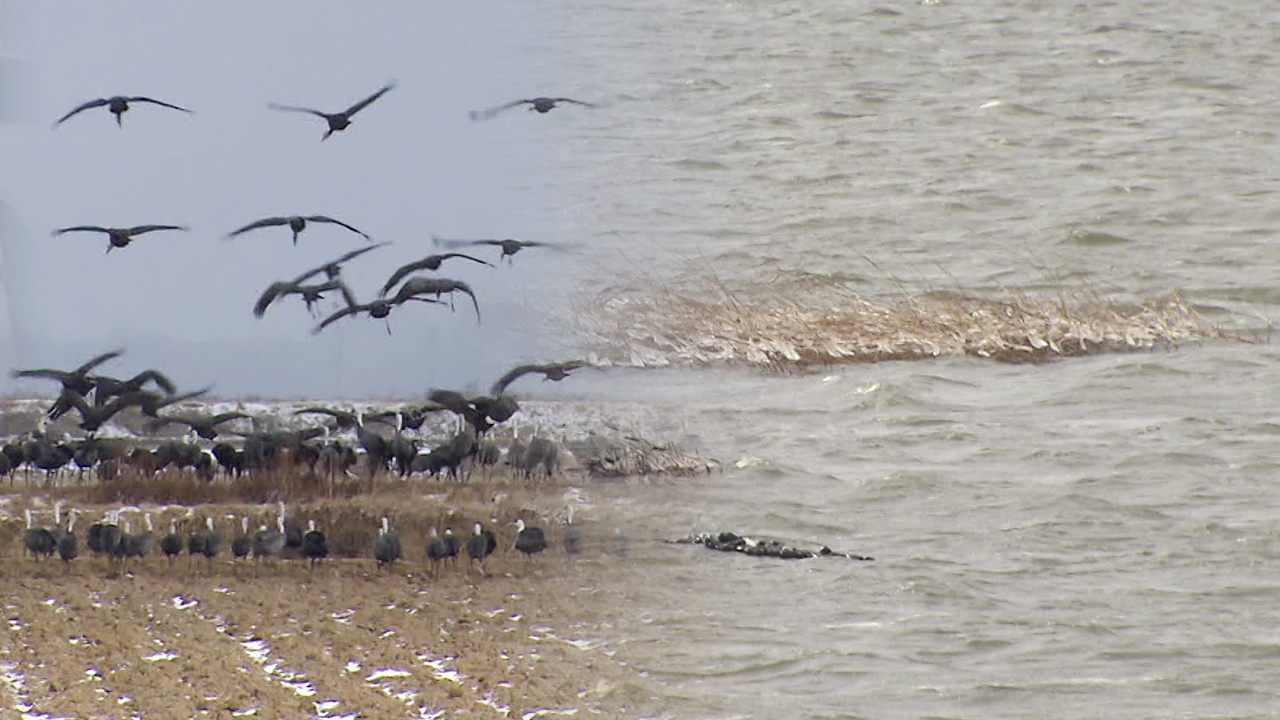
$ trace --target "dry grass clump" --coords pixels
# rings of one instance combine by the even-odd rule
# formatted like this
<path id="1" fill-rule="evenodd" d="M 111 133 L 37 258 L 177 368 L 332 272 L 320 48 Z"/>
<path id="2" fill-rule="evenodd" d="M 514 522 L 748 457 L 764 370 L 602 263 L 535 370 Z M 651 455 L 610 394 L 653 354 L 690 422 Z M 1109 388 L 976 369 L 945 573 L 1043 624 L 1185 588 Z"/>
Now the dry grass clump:
<path id="1" fill-rule="evenodd" d="M 962 354 L 1008 362 L 1033 362 L 1105 352 L 1143 350 L 1227 336 L 1177 297 L 1125 309 L 1094 295 L 1078 300 L 1059 297 L 1048 301 L 1009 291 L 998 300 L 953 293 L 934 293 L 922 296 L 903 295 L 897 303 L 879 303 L 834 287 L 798 300 L 783 286 L 756 285 L 742 293 L 731 290 L 713 275 L 677 283 L 615 284 L 575 307 L 571 322 L 601 362 L 644 367 L 684 364 L 741 363 L 781 368 L 828 364 L 922 359 Z"/>

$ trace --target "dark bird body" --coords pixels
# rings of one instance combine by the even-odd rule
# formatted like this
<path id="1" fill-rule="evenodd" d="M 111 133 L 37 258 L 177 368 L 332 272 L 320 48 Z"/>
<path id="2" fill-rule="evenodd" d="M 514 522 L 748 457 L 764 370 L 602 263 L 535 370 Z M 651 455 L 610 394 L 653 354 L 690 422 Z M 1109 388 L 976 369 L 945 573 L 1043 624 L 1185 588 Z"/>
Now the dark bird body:
<path id="1" fill-rule="evenodd" d="M 169 531 L 160 541 L 160 548 L 168 560 L 169 564 L 171 568 L 176 557 L 181 554 L 184 545 L 182 537 L 176 530 L 176 523 L 171 521 Z"/>
<path id="2" fill-rule="evenodd" d="M 383 516 L 381 530 L 374 543 L 374 553 L 379 571 L 385 566 L 390 570 L 394 571 L 394 562 L 401 557 L 401 542 L 396 533 L 390 529 L 388 517 Z"/>
<path id="3" fill-rule="evenodd" d="M 332 314 L 319 323 L 311 332 L 316 335 L 325 328 L 340 319 L 346 317 L 364 313 L 375 319 L 383 319 L 388 317 L 393 308 L 410 300 L 434 303 L 439 303 L 435 299 L 416 297 L 402 299 L 397 298 L 389 301 L 381 299 L 375 300 L 368 303 L 351 305 Z M 388 324 L 388 334 L 390 334 L 390 328 Z"/>
<path id="4" fill-rule="evenodd" d="M 570 103 L 592 108 L 598 107 L 594 104 L 565 97 L 556 98 L 538 97 L 537 98 L 517 100 L 480 111 L 471 111 L 470 116 L 473 121 L 490 119 L 503 111 L 522 105 L 529 105 L 529 109 L 544 114 L 555 108 L 559 103 Z"/>
<path id="5" fill-rule="evenodd" d="M 54 128 L 82 111 L 105 106 L 115 117 L 118 126 L 122 127 L 122 114 L 128 111 L 130 103 L 140 102 L 153 104 L 188 113 L 192 110 L 144 96 L 113 96 L 108 98 L 99 98 L 83 103 L 64 115 L 54 123 Z"/>
<path id="6" fill-rule="evenodd" d="M 467 554 L 471 562 L 479 564 L 481 573 L 484 574 L 483 560 L 496 548 L 496 539 L 491 531 L 485 531 L 480 523 L 475 523 L 472 534 L 468 539 L 466 547 Z"/>
<path id="7" fill-rule="evenodd" d="M 57 550 L 57 541 L 54 535 L 49 529 L 41 527 L 34 527 L 31 512 L 28 508 L 25 512 L 26 528 L 24 536 L 24 542 L 26 549 L 38 560 L 41 556 L 50 557 Z"/>
<path id="8" fill-rule="evenodd" d="M 329 113 L 305 107 L 270 103 L 269 107 L 276 110 L 308 113 L 320 117 L 327 122 L 328 128 L 321 140 L 326 140 L 335 132 L 344 130 L 351 124 L 351 120 L 354 115 L 378 99 L 383 95 L 395 87 L 395 83 L 389 83 L 371 95 L 342 111 L 335 113 Z"/>
<path id="9" fill-rule="evenodd" d="M 492 267 L 491 263 L 463 253 L 446 253 L 442 254 L 432 254 L 420 260 L 399 267 L 386 282 L 379 293 L 380 296 L 385 295 L 406 276 L 419 270 L 424 270 L 438 271 L 444 260 L 451 258 L 461 258 Z"/>
<path id="10" fill-rule="evenodd" d="M 177 395 L 169 394 L 164 395 L 150 391 L 140 390 L 126 393 L 115 398 L 100 407 L 91 406 L 82 396 L 65 390 L 60 397 L 58 402 L 66 402 L 73 406 L 81 415 L 80 428 L 89 431 L 95 431 L 117 413 L 129 407 L 138 406 L 143 414 L 159 420 L 158 412 L 161 408 L 198 397 L 208 392 L 211 388 L 207 387 L 200 390 Z"/>
<path id="11" fill-rule="evenodd" d="M 310 520 L 308 530 L 302 535 L 302 554 L 309 560 L 312 570 L 322 560 L 329 556 L 329 546 L 327 538 L 324 533 L 316 529 L 314 520 Z"/>
<path id="12" fill-rule="evenodd" d="M 66 564 L 78 557 L 78 552 L 79 544 L 78 539 L 74 532 L 74 525 L 78 512 L 74 510 L 71 513 L 67 529 L 57 541 L 57 550 L 60 558 Z"/>
<path id="13" fill-rule="evenodd" d="M 172 230 L 187 231 L 186 226 L 152 224 L 121 228 L 86 225 L 61 228 L 53 231 L 53 235 L 57 236 L 72 232 L 96 232 L 105 233 L 108 237 L 109 244 L 106 251 L 108 253 L 115 248 L 123 248 L 129 245 L 137 236 L 155 231 Z"/>
<path id="14" fill-rule="evenodd" d="M 301 295 L 308 311 L 314 313 L 314 305 L 324 298 L 325 293 L 333 291 L 340 291 L 348 307 L 355 306 L 357 302 L 351 290 L 341 278 L 335 278 L 319 283 L 309 284 L 287 281 L 278 281 L 271 284 L 259 298 L 254 307 L 254 315 L 259 318 L 263 316 L 270 305 L 278 298 L 292 294 Z"/>
<path id="15" fill-rule="evenodd" d="M 543 530 L 539 527 L 527 526 L 521 518 L 516 521 L 517 534 L 515 542 L 515 548 L 524 553 L 529 557 L 546 549 L 547 543 Z"/>
<path id="16" fill-rule="evenodd" d="M 436 528 L 432 527 L 430 530 L 430 535 L 425 548 L 426 556 L 431 562 L 433 575 L 438 575 L 439 566 L 448 556 L 448 549 L 444 540 L 440 537 Z"/>
<path id="17" fill-rule="evenodd" d="M 233 238 L 248 231 L 266 227 L 287 226 L 291 229 L 293 245 L 297 245 L 299 235 L 306 227 L 308 223 L 324 223 L 337 225 L 362 236 L 367 241 L 371 241 L 370 235 L 340 220 L 324 215 L 314 215 L 308 216 L 294 215 L 292 216 L 278 216 L 263 218 L 245 225 L 229 233 L 226 237 Z"/>

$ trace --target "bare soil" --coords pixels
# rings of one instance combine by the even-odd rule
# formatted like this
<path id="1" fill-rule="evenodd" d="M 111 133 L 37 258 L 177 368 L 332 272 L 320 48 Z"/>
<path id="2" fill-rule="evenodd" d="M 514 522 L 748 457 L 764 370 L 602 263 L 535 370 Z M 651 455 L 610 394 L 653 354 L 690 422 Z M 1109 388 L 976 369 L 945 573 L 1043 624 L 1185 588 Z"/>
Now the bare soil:
<path id="1" fill-rule="evenodd" d="M 312 573 L 296 554 L 261 564 L 230 561 L 227 546 L 236 533 L 226 515 L 250 513 L 256 526 L 275 514 L 274 505 L 142 506 L 153 513 L 158 537 L 174 519 L 185 532 L 202 524 L 206 515 L 217 518 L 224 537 L 223 555 L 211 566 L 183 555 L 172 567 L 158 551 L 117 574 L 84 547 L 83 530 L 108 507 L 82 505 L 81 556 L 70 564 L 25 556 L 21 509 L 34 506 L 47 516 L 51 496 L 14 495 L 4 498 L 0 534 L 0 573 L 6 589 L 0 638 L 0 717 L 306 718 L 489 717 L 528 718 L 563 714 L 615 718 L 651 716 L 663 707 L 657 685 L 615 655 L 608 640 L 611 593 L 598 591 L 603 563 L 571 559 L 560 545 L 556 508 L 563 505 L 564 487 L 549 483 L 537 488 L 493 483 L 423 491 L 418 487 L 288 508 L 291 521 L 316 518 L 341 535 L 339 556 Z M 448 524 L 465 539 L 476 519 L 499 533 L 499 551 L 485 562 L 485 576 L 465 559 L 434 574 L 422 551 L 428 526 Z M 393 515 L 406 557 L 391 571 L 379 571 L 361 544 L 371 544 L 378 516 Z M 515 516 L 545 526 L 553 546 L 530 560 L 512 548 Z M 133 513 L 133 531 L 140 530 L 141 516 Z"/>

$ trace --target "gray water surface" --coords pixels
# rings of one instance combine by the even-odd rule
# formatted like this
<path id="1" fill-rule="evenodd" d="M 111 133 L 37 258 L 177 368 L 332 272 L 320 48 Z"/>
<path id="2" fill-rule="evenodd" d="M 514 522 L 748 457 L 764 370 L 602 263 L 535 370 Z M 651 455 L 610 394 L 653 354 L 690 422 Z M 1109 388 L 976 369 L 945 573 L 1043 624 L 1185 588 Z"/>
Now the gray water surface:
<path id="1" fill-rule="evenodd" d="M 819 718 L 960 717 L 1280 717 L 1280 608 L 1275 391 L 1280 367 L 1274 346 L 1226 341 L 1031 366 L 960 358 L 838 367 L 781 375 L 725 367 L 583 376 L 570 392 L 645 401 L 662 420 L 648 434 L 675 436 L 726 462 L 723 474 L 597 489 L 636 536 L 651 538 L 613 571 L 629 611 L 616 620 L 625 655 L 671 687 L 673 717 Z M 520 230 L 577 241 L 586 288 L 602 285 L 629 267 L 674 278 L 688 263 L 704 263 L 739 288 L 770 278 L 766 293 L 836 283 L 875 299 L 954 288 L 979 296 L 1012 290 L 1040 297 L 1097 295 L 1116 302 L 1143 302 L 1177 293 L 1227 329 L 1261 328 L 1278 296 L 1280 14 L 1259 3 L 786 2 L 580 2 L 544 3 L 512 21 L 533 69 L 546 69 L 547 87 L 512 92 L 567 95 L 604 104 L 492 121 L 537 124 L 521 145 L 507 148 L 530 208 L 542 208 L 545 226 Z M 772 562 L 659 543 L 658 539 L 725 528 L 873 554 L 875 561 Z"/>

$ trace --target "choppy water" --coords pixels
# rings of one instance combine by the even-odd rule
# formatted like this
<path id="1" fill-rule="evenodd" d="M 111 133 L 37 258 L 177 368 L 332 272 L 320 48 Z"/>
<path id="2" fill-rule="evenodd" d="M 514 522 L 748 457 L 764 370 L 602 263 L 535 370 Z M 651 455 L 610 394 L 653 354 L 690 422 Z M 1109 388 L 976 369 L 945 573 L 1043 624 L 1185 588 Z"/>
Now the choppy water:
<path id="1" fill-rule="evenodd" d="M 865 552 L 877 562 L 773 562 L 711 554 L 700 548 L 640 544 L 620 575 L 630 611 L 617 618 L 628 654 L 674 688 L 673 716 L 774 718 L 917 717 L 1280 717 L 1280 505 L 1275 488 L 1280 428 L 1273 401 L 1280 365 L 1274 346 L 1219 343 L 1149 353 L 1082 358 L 1041 366 L 1011 366 L 965 358 L 855 366 L 781 377 L 725 368 L 582 379 L 575 391 L 646 400 L 668 417 L 667 428 L 722 459 L 759 458 L 764 464 L 703 478 L 609 489 L 639 534 L 660 539 L 696 530 L 741 529 Z M 1280 17 L 1264 3 L 1030 3 L 1003 1 L 892 3 L 567 1 L 534 6 L 510 20 L 544 92 L 605 102 L 606 108 L 497 119 L 530 125 L 507 151 L 522 178 L 528 214 L 541 207 L 547 231 L 579 239 L 591 270 L 628 265 L 671 275 L 690 260 L 705 261 L 730 282 L 782 277 L 797 291 L 837 281 L 875 298 L 959 287 L 976 295 L 1008 288 L 1039 295 L 1090 290 L 1117 301 L 1141 301 L 1175 291 L 1229 327 L 1257 327 L 1276 300 Z"/>

